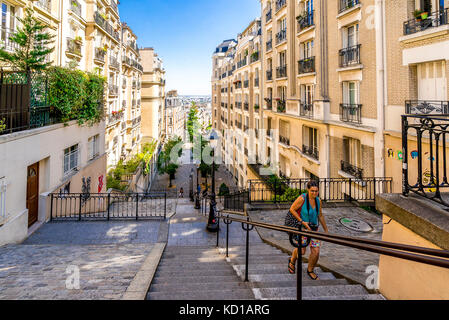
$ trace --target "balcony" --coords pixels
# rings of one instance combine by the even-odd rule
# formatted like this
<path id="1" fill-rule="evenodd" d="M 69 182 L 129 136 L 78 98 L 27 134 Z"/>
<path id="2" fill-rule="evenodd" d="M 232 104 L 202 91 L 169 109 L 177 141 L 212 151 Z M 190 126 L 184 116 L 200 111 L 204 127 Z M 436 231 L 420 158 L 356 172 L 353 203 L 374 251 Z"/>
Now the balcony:
<path id="1" fill-rule="evenodd" d="M 300 15 L 297 17 L 298 25 L 298 32 L 299 32 L 314 25 L 314 10 L 310 11 L 305 11 Z"/>
<path id="2" fill-rule="evenodd" d="M 244 88 L 248 88 L 249 86 L 249 80 L 244 80 L 243 84 Z"/>
<path id="3" fill-rule="evenodd" d="M 273 101 L 272 98 L 265 98 L 264 100 L 266 101 L 267 105 L 267 110 L 272 110 Z"/>
<path id="4" fill-rule="evenodd" d="M 126 109 L 127 101 L 126 100 L 122 100 L 122 108 L 125 109 Z"/>
<path id="5" fill-rule="evenodd" d="M 279 135 L 279 142 L 285 145 L 290 146 L 290 139 L 281 135 Z"/>
<path id="6" fill-rule="evenodd" d="M 105 58 L 106 52 L 103 48 L 95 48 L 95 55 L 94 59 L 103 63 L 105 62 Z"/>
<path id="7" fill-rule="evenodd" d="M 16 49 L 20 48 L 20 46 L 16 43 L 11 41 L 10 38 L 16 31 L 9 29 L 5 28 L 1 28 L 0 31 L 0 48 L 1 48 L 7 51 L 13 51 Z"/>
<path id="8" fill-rule="evenodd" d="M 237 62 L 237 68 L 241 68 L 247 65 L 247 58 L 246 55 L 243 59 Z"/>
<path id="9" fill-rule="evenodd" d="M 268 23 L 272 18 L 272 10 L 270 9 L 266 14 L 266 23 Z"/>
<path id="10" fill-rule="evenodd" d="M 96 24 L 104 30 L 113 38 L 117 41 L 120 41 L 120 36 L 119 32 L 115 31 L 108 21 L 107 22 L 100 12 L 96 11 L 94 15 L 94 20 Z"/>
<path id="11" fill-rule="evenodd" d="M 111 7 L 114 11 L 115 12 L 118 14 L 118 9 L 117 2 L 113 0 L 111 0 Z"/>
<path id="12" fill-rule="evenodd" d="M 139 52 L 139 51 L 136 41 L 132 40 L 129 40 L 127 44 L 127 46 L 137 52 Z"/>
<path id="13" fill-rule="evenodd" d="M 268 51 L 272 50 L 272 39 L 271 39 L 267 41 L 266 44 L 266 51 Z"/>
<path id="14" fill-rule="evenodd" d="M 244 131 L 246 132 L 249 128 L 249 126 L 248 125 L 244 125 L 243 128 Z"/>
<path id="15" fill-rule="evenodd" d="M 284 7 L 286 6 L 286 0 L 277 0 L 276 3 L 276 13 Z"/>
<path id="16" fill-rule="evenodd" d="M 126 79 L 123 79 L 122 86 L 123 89 L 126 89 L 127 85 L 127 83 Z"/>
<path id="17" fill-rule="evenodd" d="M 118 86 L 116 85 L 111 84 L 110 86 L 109 84 L 109 95 L 113 95 L 114 96 L 118 95 Z"/>
<path id="18" fill-rule="evenodd" d="M 315 57 L 311 57 L 298 61 L 298 74 L 302 74 L 311 73 L 315 72 Z"/>
<path id="19" fill-rule="evenodd" d="M 282 65 L 284 66 L 277 67 L 276 70 L 276 78 L 283 78 L 287 77 L 287 65 Z"/>
<path id="20" fill-rule="evenodd" d="M 137 85 L 137 81 L 133 80 L 132 83 L 132 89 L 136 89 Z"/>
<path id="21" fill-rule="evenodd" d="M 257 52 L 253 52 L 250 57 L 251 64 L 252 63 L 259 61 L 259 51 L 255 51 Z"/>
<path id="22" fill-rule="evenodd" d="M 249 104 L 250 103 L 246 102 L 243 104 L 244 110 L 248 111 L 249 109 Z"/>
<path id="23" fill-rule="evenodd" d="M 109 60 L 109 66 L 112 68 L 119 69 L 120 65 L 118 59 L 115 57 L 111 56 Z M 126 84 L 125 82 L 125 86 L 126 88 Z"/>
<path id="24" fill-rule="evenodd" d="M 406 114 L 425 115 L 430 115 L 428 114 L 437 115 L 449 115 L 449 101 L 435 101 L 413 100 L 405 100 L 405 106 Z"/>
<path id="25" fill-rule="evenodd" d="M 236 108 L 241 109 L 242 107 L 242 103 L 241 102 L 237 102 L 235 103 L 236 107 Z"/>
<path id="26" fill-rule="evenodd" d="M 272 72 L 273 74 L 272 70 L 268 70 L 267 72 L 266 70 L 267 80 L 267 81 L 271 81 L 272 79 Z"/>
<path id="27" fill-rule="evenodd" d="M 282 44 L 281 43 L 286 41 L 287 33 L 286 34 L 286 29 L 285 29 L 283 30 L 282 30 L 276 34 L 276 45 Z"/>
<path id="28" fill-rule="evenodd" d="M 408 35 L 423 31 L 432 28 L 438 27 L 442 25 L 446 25 L 449 24 L 449 8 L 444 9 L 444 10 L 431 13 L 426 19 L 420 19 L 422 18 L 417 19 L 415 18 L 404 22 L 404 35 Z"/>
<path id="29" fill-rule="evenodd" d="M 339 52 L 340 63 L 340 67 L 348 67 L 353 65 L 357 65 L 361 63 L 360 60 L 360 49 L 361 45 L 359 43 L 358 45 L 342 49 Z"/>
<path id="30" fill-rule="evenodd" d="M 234 84 L 235 84 L 235 89 L 241 89 L 242 88 L 242 84 L 241 80 L 237 80 Z"/>
<path id="31" fill-rule="evenodd" d="M 340 0 L 339 3 L 339 13 L 341 13 L 345 11 L 354 7 L 360 3 L 359 0 Z"/>
<path id="32" fill-rule="evenodd" d="M 77 56 L 79 58 L 81 58 L 82 54 L 81 53 L 82 47 L 81 42 L 78 41 L 70 38 L 67 38 L 67 53 Z"/>
<path id="33" fill-rule="evenodd" d="M 341 163 L 341 171 L 342 171 L 355 177 L 358 179 L 362 179 L 363 173 L 363 169 L 359 168 L 358 167 L 347 162 L 342 160 Z"/>
<path id="34" fill-rule="evenodd" d="M 303 145 L 302 148 L 302 152 L 307 155 L 317 160 L 319 159 L 319 155 L 318 148 L 313 146 L 309 146 Z"/>
<path id="35" fill-rule="evenodd" d="M 313 110 L 313 104 L 311 103 L 302 103 L 301 101 L 300 106 L 300 116 L 301 116 L 309 118 L 313 118 L 314 113 Z"/>
<path id="36" fill-rule="evenodd" d="M 354 123 L 361 124 L 361 109 L 362 105 L 360 104 L 340 104 L 340 120 L 344 122 L 349 122 Z"/>
<path id="37" fill-rule="evenodd" d="M 119 110 L 121 111 L 112 111 L 108 116 L 108 124 L 106 125 L 110 125 L 115 123 L 119 121 L 122 121 L 124 117 L 124 113 L 123 110 Z"/>
<path id="38" fill-rule="evenodd" d="M 80 3 L 79 2 L 75 0 L 71 0 L 71 11 L 78 15 L 80 18 L 81 16 L 82 8 Z"/>
<path id="39" fill-rule="evenodd" d="M 132 120 L 132 126 L 135 127 L 139 125 L 140 125 L 141 121 L 141 116 L 139 116 L 135 118 Z"/>
<path id="40" fill-rule="evenodd" d="M 132 102 L 132 108 L 136 108 L 137 104 L 137 100 L 135 99 L 133 99 Z"/>
<path id="41" fill-rule="evenodd" d="M 37 0 L 36 2 L 35 0 L 35 5 L 44 10 L 48 12 L 51 12 L 51 0 Z"/>
<path id="42" fill-rule="evenodd" d="M 286 112 L 286 102 L 285 100 L 277 99 L 276 98 L 277 102 L 277 112 L 284 113 Z"/>

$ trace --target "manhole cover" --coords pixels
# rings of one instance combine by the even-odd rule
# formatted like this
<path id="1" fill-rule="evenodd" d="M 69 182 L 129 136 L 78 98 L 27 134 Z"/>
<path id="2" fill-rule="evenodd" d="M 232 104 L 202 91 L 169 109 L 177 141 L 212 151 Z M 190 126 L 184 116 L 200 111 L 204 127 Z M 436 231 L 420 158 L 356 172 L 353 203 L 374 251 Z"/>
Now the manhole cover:
<path id="1" fill-rule="evenodd" d="M 339 221 L 342 225 L 351 230 L 359 232 L 369 232 L 373 230 L 373 227 L 367 222 L 362 220 L 350 218 L 341 218 Z"/>

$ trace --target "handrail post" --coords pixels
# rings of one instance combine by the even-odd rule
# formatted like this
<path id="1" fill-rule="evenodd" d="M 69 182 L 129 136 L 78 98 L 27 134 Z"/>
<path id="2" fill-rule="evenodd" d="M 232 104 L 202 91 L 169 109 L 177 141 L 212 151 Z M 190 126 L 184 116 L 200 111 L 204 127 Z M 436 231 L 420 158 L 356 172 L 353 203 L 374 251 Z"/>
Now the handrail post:
<path id="1" fill-rule="evenodd" d="M 300 235 L 299 238 L 298 244 L 297 265 L 297 300 L 302 300 L 302 253 L 301 242 L 302 237 Z"/>
<path id="2" fill-rule="evenodd" d="M 110 193 L 108 194 L 107 203 L 107 219 L 109 222 L 110 218 Z"/>
<path id="3" fill-rule="evenodd" d="M 219 247 L 219 241 L 220 225 L 220 217 L 217 217 L 216 213 L 215 216 L 217 220 L 218 227 L 217 228 L 217 240 L 216 247 Z"/>
<path id="4" fill-rule="evenodd" d="M 276 205 L 276 194 L 277 190 L 276 179 L 274 179 L 274 202 Z"/>
<path id="5" fill-rule="evenodd" d="M 139 199 L 139 195 L 140 194 L 136 193 L 136 222 L 138 219 L 138 211 Z"/>
<path id="6" fill-rule="evenodd" d="M 51 195 L 50 211 L 50 222 L 52 221 L 53 213 L 53 192 Z"/>
<path id="7" fill-rule="evenodd" d="M 79 199 L 79 219 L 77 220 L 81 221 L 82 204 L 82 194 L 80 194 Z"/>
<path id="8" fill-rule="evenodd" d="M 226 256 L 228 259 L 229 255 L 229 227 L 230 221 L 228 219 L 227 224 L 225 220 L 226 226 L 226 230 L 227 228 L 226 235 Z M 229 218 L 229 214 L 227 217 Z"/>
<path id="9" fill-rule="evenodd" d="M 353 179 L 349 178 L 349 202 L 352 202 L 352 185 L 351 187 L 352 183 L 352 180 Z"/>
<path id="10" fill-rule="evenodd" d="M 246 234 L 247 232 L 246 239 L 246 260 L 245 277 L 245 282 L 248 282 L 248 275 L 249 269 L 248 271 L 249 263 L 249 225 L 247 225 Z M 247 220 L 249 219 L 248 217 Z"/>
<path id="11" fill-rule="evenodd" d="M 164 220 L 166 220 L 166 216 L 167 204 L 167 194 L 165 191 L 164 196 Z"/>

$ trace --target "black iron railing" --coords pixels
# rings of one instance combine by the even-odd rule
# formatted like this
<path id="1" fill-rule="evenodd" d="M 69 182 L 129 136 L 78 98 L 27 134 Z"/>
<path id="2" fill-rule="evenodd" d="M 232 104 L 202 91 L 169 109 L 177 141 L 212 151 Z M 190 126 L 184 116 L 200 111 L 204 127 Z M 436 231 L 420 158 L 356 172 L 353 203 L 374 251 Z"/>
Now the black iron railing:
<path id="1" fill-rule="evenodd" d="M 317 160 L 319 159 L 319 155 L 318 148 L 315 146 L 311 146 L 303 145 L 302 148 L 302 152 L 307 155 Z"/>
<path id="2" fill-rule="evenodd" d="M 314 10 L 310 11 L 305 11 L 300 15 L 297 17 L 298 25 L 298 32 L 299 32 L 314 25 Z"/>
<path id="3" fill-rule="evenodd" d="M 265 98 L 265 100 L 267 104 L 267 106 L 266 104 L 268 110 L 271 110 L 272 108 L 273 102 L 272 98 Z"/>
<path id="4" fill-rule="evenodd" d="M 251 63 L 253 63 L 257 61 L 259 61 L 259 52 L 257 51 L 255 52 L 253 52 L 250 57 Z"/>
<path id="5" fill-rule="evenodd" d="M 311 57 L 298 61 L 298 74 L 310 73 L 315 72 L 315 57 Z"/>
<path id="6" fill-rule="evenodd" d="M 448 172 L 448 154 L 449 119 L 446 117 L 415 115 L 402 115 L 402 139 L 403 149 L 401 154 L 403 162 L 403 194 L 408 195 L 410 191 L 442 204 L 449 207 L 449 197 L 447 191 L 449 189 Z M 409 146 L 409 136 L 416 137 L 417 141 Z M 410 167 L 412 163 L 409 158 L 417 160 L 416 167 Z"/>
<path id="7" fill-rule="evenodd" d="M 71 0 L 70 3 L 71 1 L 71 10 L 79 16 L 81 17 L 82 8 L 80 3 L 79 2 L 75 0 Z"/>
<path id="8" fill-rule="evenodd" d="M 359 4 L 359 0 L 340 0 L 339 5 L 339 13 L 343 13 L 342 12 L 354 7 L 355 6 Z"/>
<path id="9" fill-rule="evenodd" d="M 276 12 L 277 12 L 283 8 L 285 5 L 286 7 L 286 0 L 277 0 L 276 3 Z"/>
<path id="10" fill-rule="evenodd" d="M 363 173 L 363 169 L 360 168 L 348 162 L 341 160 L 341 164 L 340 167 L 341 171 L 342 171 L 355 177 L 358 179 L 362 179 Z"/>
<path id="11" fill-rule="evenodd" d="M 243 86 L 244 88 L 248 88 L 249 86 L 249 80 L 244 80 L 243 82 Z"/>
<path id="12" fill-rule="evenodd" d="M 300 106 L 300 116 L 306 117 L 309 118 L 313 118 L 314 114 L 313 105 L 312 103 L 302 103 L 301 101 Z"/>
<path id="13" fill-rule="evenodd" d="M 268 23 L 272 18 L 272 10 L 270 9 L 266 14 L 266 23 Z"/>
<path id="14" fill-rule="evenodd" d="M 340 67 L 347 67 L 352 65 L 356 65 L 361 63 L 360 56 L 360 52 L 361 44 L 360 44 L 353 46 L 342 49 L 339 52 L 340 63 Z"/>
<path id="15" fill-rule="evenodd" d="M 109 84 L 109 94 L 112 95 L 118 95 L 118 86 L 116 85 L 111 84 L 110 86 Z"/>
<path id="16" fill-rule="evenodd" d="M 447 25 L 449 22 L 449 8 L 435 12 L 429 14 L 427 18 L 424 19 L 420 18 L 415 18 L 404 22 L 404 35 L 408 35 L 423 31 L 432 28 L 438 27 L 442 25 Z"/>
<path id="17" fill-rule="evenodd" d="M 244 282 L 249 281 L 249 233 L 255 227 L 278 231 L 289 234 L 290 242 L 294 247 L 299 248 L 300 244 L 293 237 L 306 237 L 329 242 L 335 244 L 379 254 L 412 261 L 449 269 L 449 251 L 415 246 L 369 239 L 352 237 L 315 231 L 303 231 L 302 228 L 293 228 L 280 225 L 270 224 L 258 221 L 251 221 L 250 217 L 243 218 L 230 217 L 233 211 L 228 211 L 217 214 L 219 224 L 221 219 L 226 225 L 226 257 L 229 257 L 229 225 L 234 222 L 241 223 L 241 227 L 246 233 L 245 275 Z M 297 265 L 296 269 L 297 273 L 297 300 L 302 300 L 302 281 L 303 273 L 302 268 L 303 262 L 300 255 L 297 260 Z M 217 247 L 219 247 L 219 232 L 217 232 Z"/>
<path id="18" fill-rule="evenodd" d="M 286 111 L 286 101 L 284 100 L 277 100 L 277 112 L 285 113 Z"/>
<path id="19" fill-rule="evenodd" d="M 283 65 L 281 66 L 276 68 L 276 78 L 282 78 L 287 77 L 287 65 Z"/>
<path id="20" fill-rule="evenodd" d="M 272 70 L 267 70 L 266 73 L 267 77 L 267 81 L 271 81 L 272 80 L 272 76 L 273 74 Z"/>
<path id="21" fill-rule="evenodd" d="M 279 44 L 285 41 L 286 41 L 287 36 L 286 29 L 279 31 L 276 35 L 276 44 Z"/>
<path id="22" fill-rule="evenodd" d="M 104 63 L 105 61 L 106 51 L 102 48 L 95 48 L 95 60 L 96 60 L 100 61 Z"/>
<path id="23" fill-rule="evenodd" d="M 405 106 L 406 114 L 427 115 L 449 115 L 449 101 L 441 101 L 407 100 L 405 102 Z"/>
<path id="24" fill-rule="evenodd" d="M 120 65 L 118 59 L 116 57 L 110 56 L 109 62 L 109 66 L 114 68 L 118 69 Z M 126 88 L 126 84 L 125 82 L 125 86 Z"/>
<path id="25" fill-rule="evenodd" d="M 224 196 L 224 206 L 225 210 L 228 210 L 242 212 L 244 211 L 244 204 L 248 202 L 247 201 L 249 196 L 249 194 L 247 190 L 241 190 Z"/>
<path id="26" fill-rule="evenodd" d="M 50 195 L 51 199 L 51 213 L 50 220 L 68 220 L 75 221 L 98 220 L 129 219 L 146 219 L 158 217 L 166 219 L 166 205 L 167 193 L 108 193 L 104 194 L 96 193 L 55 193 Z"/>
<path id="27" fill-rule="evenodd" d="M 94 15 L 94 20 L 96 24 L 106 31 L 106 33 L 107 33 L 117 41 L 120 41 L 120 36 L 119 32 L 115 31 L 114 29 L 109 22 L 107 22 L 103 16 L 97 10 Z"/>
<path id="28" fill-rule="evenodd" d="M 36 3 L 36 5 L 41 8 L 48 12 L 51 12 L 51 0 L 38 0 L 34 2 Z"/>
<path id="29" fill-rule="evenodd" d="M 71 38 L 67 38 L 67 52 L 68 52 L 75 55 L 80 56 L 82 55 L 81 50 L 82 50 L 82 46 L 80 42 Z"/>
<path id="30" fill-rule="evenodd" d="M 340 119 L 341 121 L 354 123 L 361 124 L 361 109 L 362 105 L 360 104 L 340 104 Z"/>
<path id="31" fill-rule="evenodd" d="M 290 146 L 290 139 L 281 135 L 279 135 L 279 142 L 285 145 Z"/>
<path id="32" fill-rule="evenodd" d="M 235 83 L 235 89 L 241 89 L 242 87 L 242 82 L 240 81 L 236 82 Z"/>
<path id="33" fill-rule="evenodd" d="M 248 111 L 249 109 L 249 103 L 246 102 L 243 104 L 244 110 Z"/>

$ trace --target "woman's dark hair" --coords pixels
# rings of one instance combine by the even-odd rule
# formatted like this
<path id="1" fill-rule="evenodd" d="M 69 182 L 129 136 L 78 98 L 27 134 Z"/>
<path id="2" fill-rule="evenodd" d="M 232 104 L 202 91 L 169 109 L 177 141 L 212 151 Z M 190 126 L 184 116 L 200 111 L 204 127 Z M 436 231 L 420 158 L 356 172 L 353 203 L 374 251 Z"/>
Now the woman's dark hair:
<path id="1" fill-rule="evenodd" d="M 319 188 L 319 183 L 315 180 L 310 180 L 307 184 L 307 189 L 310 189 L 311 187 L 315 187 Z"/>

